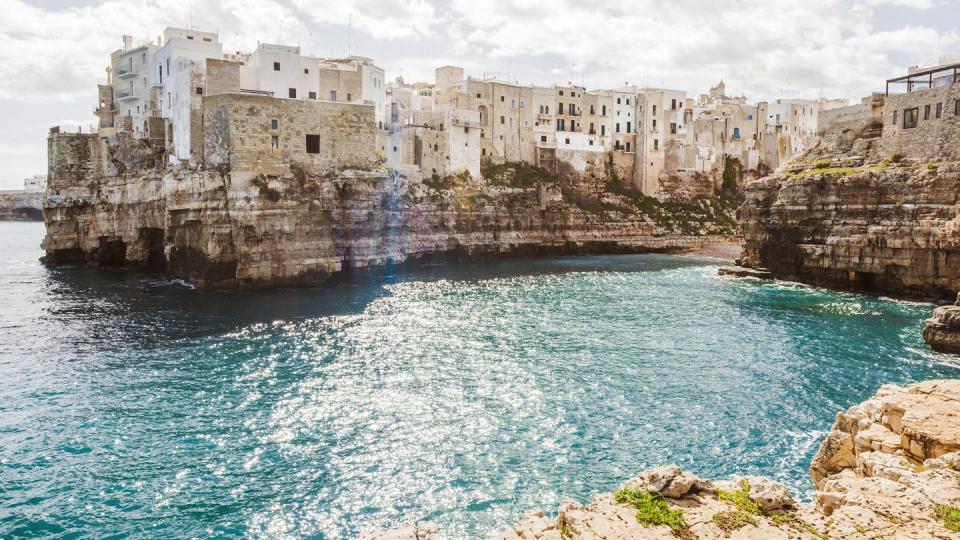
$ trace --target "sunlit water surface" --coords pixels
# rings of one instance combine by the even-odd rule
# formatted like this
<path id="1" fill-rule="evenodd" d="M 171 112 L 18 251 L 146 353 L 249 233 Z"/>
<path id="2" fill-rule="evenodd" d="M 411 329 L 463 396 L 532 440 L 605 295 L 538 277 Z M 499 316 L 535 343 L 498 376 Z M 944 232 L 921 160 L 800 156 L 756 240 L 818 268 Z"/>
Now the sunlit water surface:
<path id="1" fill-rule="evenodd" d="M 506 527 L 532 508 L 552 509 L 565 497 L 584 501 L 648 467 L 671 462 L 712 478 L 736 473 L 769 474 L 809 497 L 808 464 L 836 412 L 868 397 L 883 383 L 960 376 L 960 368 L 925 348 L 918 331 L 931 306 L 832 293 L 801 286 L 737 281 L 716 277 L 716 262 L 658 255 L 527 260 L 404 271 L 320 288 L 262 292 L 207 293 L 149 275 L 101 269 L 45 269 L 38 264 L 41 224 L 0 224 L 0 536 L 147 538 L 194 537 L 349 538 L 369 528 L 425 519 L 438 523 L 450 538 L 481 537 Z"/>

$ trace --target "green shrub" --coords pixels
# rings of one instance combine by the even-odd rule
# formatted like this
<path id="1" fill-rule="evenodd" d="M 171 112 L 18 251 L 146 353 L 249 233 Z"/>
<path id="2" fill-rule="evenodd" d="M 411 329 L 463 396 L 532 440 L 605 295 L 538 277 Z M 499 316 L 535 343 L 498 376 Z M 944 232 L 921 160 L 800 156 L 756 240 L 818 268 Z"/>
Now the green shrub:
<path id="1" fill-rule="evenodd" d="M 659 493 L 642 490 L 635 490 L 624 488 L 613 493 L 614 500 L 618 503 L 628 504 L 637 509 L 636 520 L 644 526 L 656 526 L 665 525 L 669 527 L 675 536 L 681 536 L 689 529 L 685 521 L 684 514 L 681 509 L 671 509 L 665 500 Z"/>
<path id="2" fill-rule="evenodd" d="M 716 495 L 719 500 L 731 503 L 740 511 L 754 515 L 761 515 L 762 511 L 758 503 L 749 497 L 750 487 L 748 480 L 743 479 L 740 485 L 740 489 L 736 491 L 728 491 L 720 489 L 716 489 Z"/>

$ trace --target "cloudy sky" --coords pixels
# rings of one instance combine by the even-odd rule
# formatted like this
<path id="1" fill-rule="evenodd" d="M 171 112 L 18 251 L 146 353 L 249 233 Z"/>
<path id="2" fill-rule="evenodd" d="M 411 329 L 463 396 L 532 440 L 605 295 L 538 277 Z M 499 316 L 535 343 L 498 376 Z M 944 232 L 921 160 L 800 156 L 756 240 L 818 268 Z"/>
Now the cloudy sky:
<path id="1" fill-rule="evenodd" d="M 166 26 L 185 26 L 218 31 L 227 51 L 252 50 L 259 41 L 300 45 L 305 53 L 337 57 L 347 53 L 348 25 L 352 53 L 373 57 L 392 77 L 432 81 L 432 68 L 445 64 L 462 65 L 470 75 L 494 75 L 527 83 L 580 82 L 591 88 L 620 86 L 624 83 L 670 87 L 698 94 L 721 78 L 727 82 L 728 93 L 745 94 L 752 99 L 819 96 L 856 98 L 883 88 L 884 79 L 904 73 L 907 66 L 934 64 L 940 56 L 960 54 L 960 0 L 625 0 L 205 0 L 0 0 L 0 188 L 16 188 L 24 176 L 46 172 L 46 133 L 50 125 L 90 126 L 96 99 L 95 86 L 123 34 L 156 38 Z"/>

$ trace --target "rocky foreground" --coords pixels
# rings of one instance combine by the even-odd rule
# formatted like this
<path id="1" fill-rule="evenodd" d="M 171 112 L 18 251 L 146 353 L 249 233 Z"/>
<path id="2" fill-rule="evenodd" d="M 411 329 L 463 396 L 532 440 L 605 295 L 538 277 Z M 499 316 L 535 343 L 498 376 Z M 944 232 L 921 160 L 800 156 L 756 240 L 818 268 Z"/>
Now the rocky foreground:
<path id="1" fill-rule="evenodd" d="M 623 484 L 617 492 L 602 494 L 586 505 L 570 502 L 560 505 L 556 516 L 534 511 L 508 530 L 494 537 L 499 540 L 569 539 L 722 539 L 864 539 L 885 538 L 908 539 L 960 539 L 960 380 L 927 381 L 906 387 L 885 385 L 872 398 L 839 414 L 813 461 L 810 472 L 816 488 L 813 504 L 800 504 L 783 484 L 761 477 L 736 477 L 721 481 L 704 480 L 673 465 L 650 470 Z M 443 538 L 439 530 L 431 524 L 407 524 L 391 531 L 374 531 L 361 537 L 366 540 L 419 540 Z"/>

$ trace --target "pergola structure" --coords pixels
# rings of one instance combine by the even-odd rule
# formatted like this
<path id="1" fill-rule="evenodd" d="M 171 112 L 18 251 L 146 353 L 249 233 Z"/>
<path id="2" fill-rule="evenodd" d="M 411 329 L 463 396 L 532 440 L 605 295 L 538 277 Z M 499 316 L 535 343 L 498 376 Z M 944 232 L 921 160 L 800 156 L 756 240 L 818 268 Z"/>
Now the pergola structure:
<path id="1" fill-rule="evenodd" d="M 946 65 L 935 68 L 914 73 L 908 75 L 887 80 L 886 83 L 886 95 L 890 95 L 890 84 L 901 84 L 905 83 L 907 86 L 907 92 L 912 92 L 915 85 L 919 85 L 922 89 L 934 88 L 934 82 L 945 78 L 949 80 L 949 84 L 960 82 L 960 63 L 956 64 Z"/>

